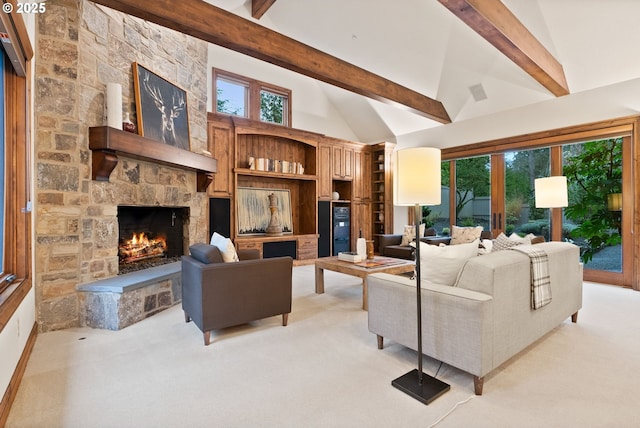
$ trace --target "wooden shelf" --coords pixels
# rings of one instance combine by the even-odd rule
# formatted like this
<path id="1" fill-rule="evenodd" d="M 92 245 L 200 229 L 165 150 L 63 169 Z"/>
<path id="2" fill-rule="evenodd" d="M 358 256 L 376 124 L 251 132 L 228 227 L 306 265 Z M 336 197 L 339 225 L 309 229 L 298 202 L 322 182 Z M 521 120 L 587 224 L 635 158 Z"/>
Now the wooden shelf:
<path id="1" fill-rule="evenodd" d="M 175 147 L 128 132 L 105 126 L 101 127 L 90 127 L 89 132 L 89 147 L 92 151 L 92 179 L 99 181 L 108 181 L 111 173 L 118 163 L 118 155 L 156 162 L 161 164 L 197 172 L 197 192 L 204 192 L 213 179 L 213 175 L 217 169 L 217 160 L 210 157 Z"/>
<path id="2" fill-rule="evenodd" d="M 277 172 L 253 170 L 246 168 L 235 168 L 234 172 L 239 175 L 262 177 L 282 178 L 298 180 L 308 180 L 312 181 L 317 180 L 317 176 L 308 174 L 296 174 Z"/>

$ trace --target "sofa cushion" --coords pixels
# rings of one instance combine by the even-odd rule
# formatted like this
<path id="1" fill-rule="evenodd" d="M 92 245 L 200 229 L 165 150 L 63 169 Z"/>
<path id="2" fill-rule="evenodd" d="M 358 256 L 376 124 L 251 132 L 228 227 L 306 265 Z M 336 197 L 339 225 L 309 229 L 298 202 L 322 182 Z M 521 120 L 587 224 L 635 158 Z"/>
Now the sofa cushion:
<path id="1" fill-rule="evenodd" d="M 415 225 L 405 225 L 400 245 L 403 246 L 409 246 L 415 239 Z M 426 225 L 424 223 L 420 225 L 419 229 L 420 231 L 420 237 L 424 236 L 425 229 Z"/>
<path id="2" fill-rule="evenodd" d="M 452 227 L 451 240 L 450 245 L 455 245 L 467 243 L 474 241 L 479 238 L 483 230 L 483 226 L 469 227 L 461 227 L 453 225 Z"/>
<path id="3" fill-rule="evenodd" d="M 224 262 L 222 256 L 218 248 L 212 245 L 201 243 L 197 243 L 189 247 L 190 255 L 195 259 L 204 264 L 220 263 Z"/>
<path id="4" fill-rule="evenodd" d="M 211 238 L 210 244 L 217 247 L 220 251 L 224 262 L 235 262 L 239 261 L 239 259 L 234 246 L 230 239 L 225 237 L 221 235 L 216 232 L 214 232 Z"/>
<path id="5" fill-rule="evenodd" d="M 445 285 L 453 285 L 455 282 L 460 271 L 468 259 L 477 255 L 478 251 L 479 239 L 472 242 L 455 245 L 448 245 L 439 246 L 431 245 L 421 242 L 420 247 L 421 271 L 421 279 L 434 283 Z"/>

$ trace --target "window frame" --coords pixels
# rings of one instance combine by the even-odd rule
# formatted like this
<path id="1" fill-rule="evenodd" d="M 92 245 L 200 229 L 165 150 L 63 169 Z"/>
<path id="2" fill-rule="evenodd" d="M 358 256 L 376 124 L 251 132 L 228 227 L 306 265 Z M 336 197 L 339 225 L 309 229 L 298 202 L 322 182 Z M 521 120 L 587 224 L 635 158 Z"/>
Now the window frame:
<path id="1" fill-rule="evenodd" d="M 292 90 L 281 87 L 217 68 L 212 69 L 213 104 L 212 106 L 215 114 L 229 116 L 244 117 L 251 120 L 287 127 L 292 127 L 291 123 L 292 113 Z M 236 115 L 217 111 L 217 104 L 218 99 L 217 88 L 217 82 L 219 78 L 225 80 L 247 86 L 248 90 L 245 108 L 245 116 Z M 261 91 L 266 91 L 278 95 L 283 96 L 286 100 L 283 104 L 283 124 L 261 120 Z"/>
<path id="2" fill-rule="evenodd" d="M 32 237 L 31 233 L 30 186 L 31 180 L 30 107 L 29 98 L 30 92 L 31 60 L 33 53 L 24 22 L 13 15 L 13 25 L 10 33 L 12 44 L 21 47 L 26 67 L 25 76 L 19 76 L 12 67 L 6 67 L 4 73 L 5 84 L 4 93 L 5 113 L 5 176 L 12 178 L 5 183 L 5 246 L 3 266 L 4 271 L 0 275 L 1 284 L 9 284 L 0 294 L 0 332 L 2 331 L 31 289 L 32 285 L 31 264 L 31 247 Z M 10 284 L 5 280 L 9 274 L 16 274 L 16 279 Z"/>

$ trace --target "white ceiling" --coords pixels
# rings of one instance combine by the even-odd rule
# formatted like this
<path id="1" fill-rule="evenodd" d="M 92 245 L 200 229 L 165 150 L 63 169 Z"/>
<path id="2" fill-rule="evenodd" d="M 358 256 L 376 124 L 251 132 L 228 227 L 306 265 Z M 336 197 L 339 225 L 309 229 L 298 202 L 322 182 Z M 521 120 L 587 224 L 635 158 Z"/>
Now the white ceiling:
<path id="1" fill-rule="evenodd" d="M 391 106 L 321 83 L 322 89 L 361 142 L 395 141 L 403 145 L 429 145 L 447 147 L 634 114 L 640 111 L 640 0 L 502 0 L 506 5 L 563 66 L 571 95 L 558 99 L 435 0 L 322 0 L 277 0 L 259 21 L 250 17 L 251 0 L 206 0 L 210 3 L 389 79 L 442 102 L 452 120 L 451 124 L 444 125 Z M 469 88 L 480 83 L 488 99 L 475 101 Z"/>

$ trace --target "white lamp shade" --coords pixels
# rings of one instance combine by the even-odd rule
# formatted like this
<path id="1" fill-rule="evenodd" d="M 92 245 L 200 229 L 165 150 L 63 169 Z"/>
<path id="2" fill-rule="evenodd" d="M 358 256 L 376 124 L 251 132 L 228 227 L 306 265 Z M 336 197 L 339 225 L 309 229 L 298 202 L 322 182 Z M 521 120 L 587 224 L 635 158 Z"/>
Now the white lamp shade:
<path id="1" fill-rule="evenodd" d="M 534 185 L 535 187 L 535 204 L 537 208 L 551 208 L 568 207 L 567 180 L 565 176 L 552 176 L 548 177 L 535 179 Z"/>
<path id="2" fill-rule="evenodd" d="M 427 147 L 418 147 L 399 150 L 396 153 L 394 181 L 394 204 L 399 206 L 422 205 L 439 205 L 441 201 L 441 154 L 439 149 Z"/>

